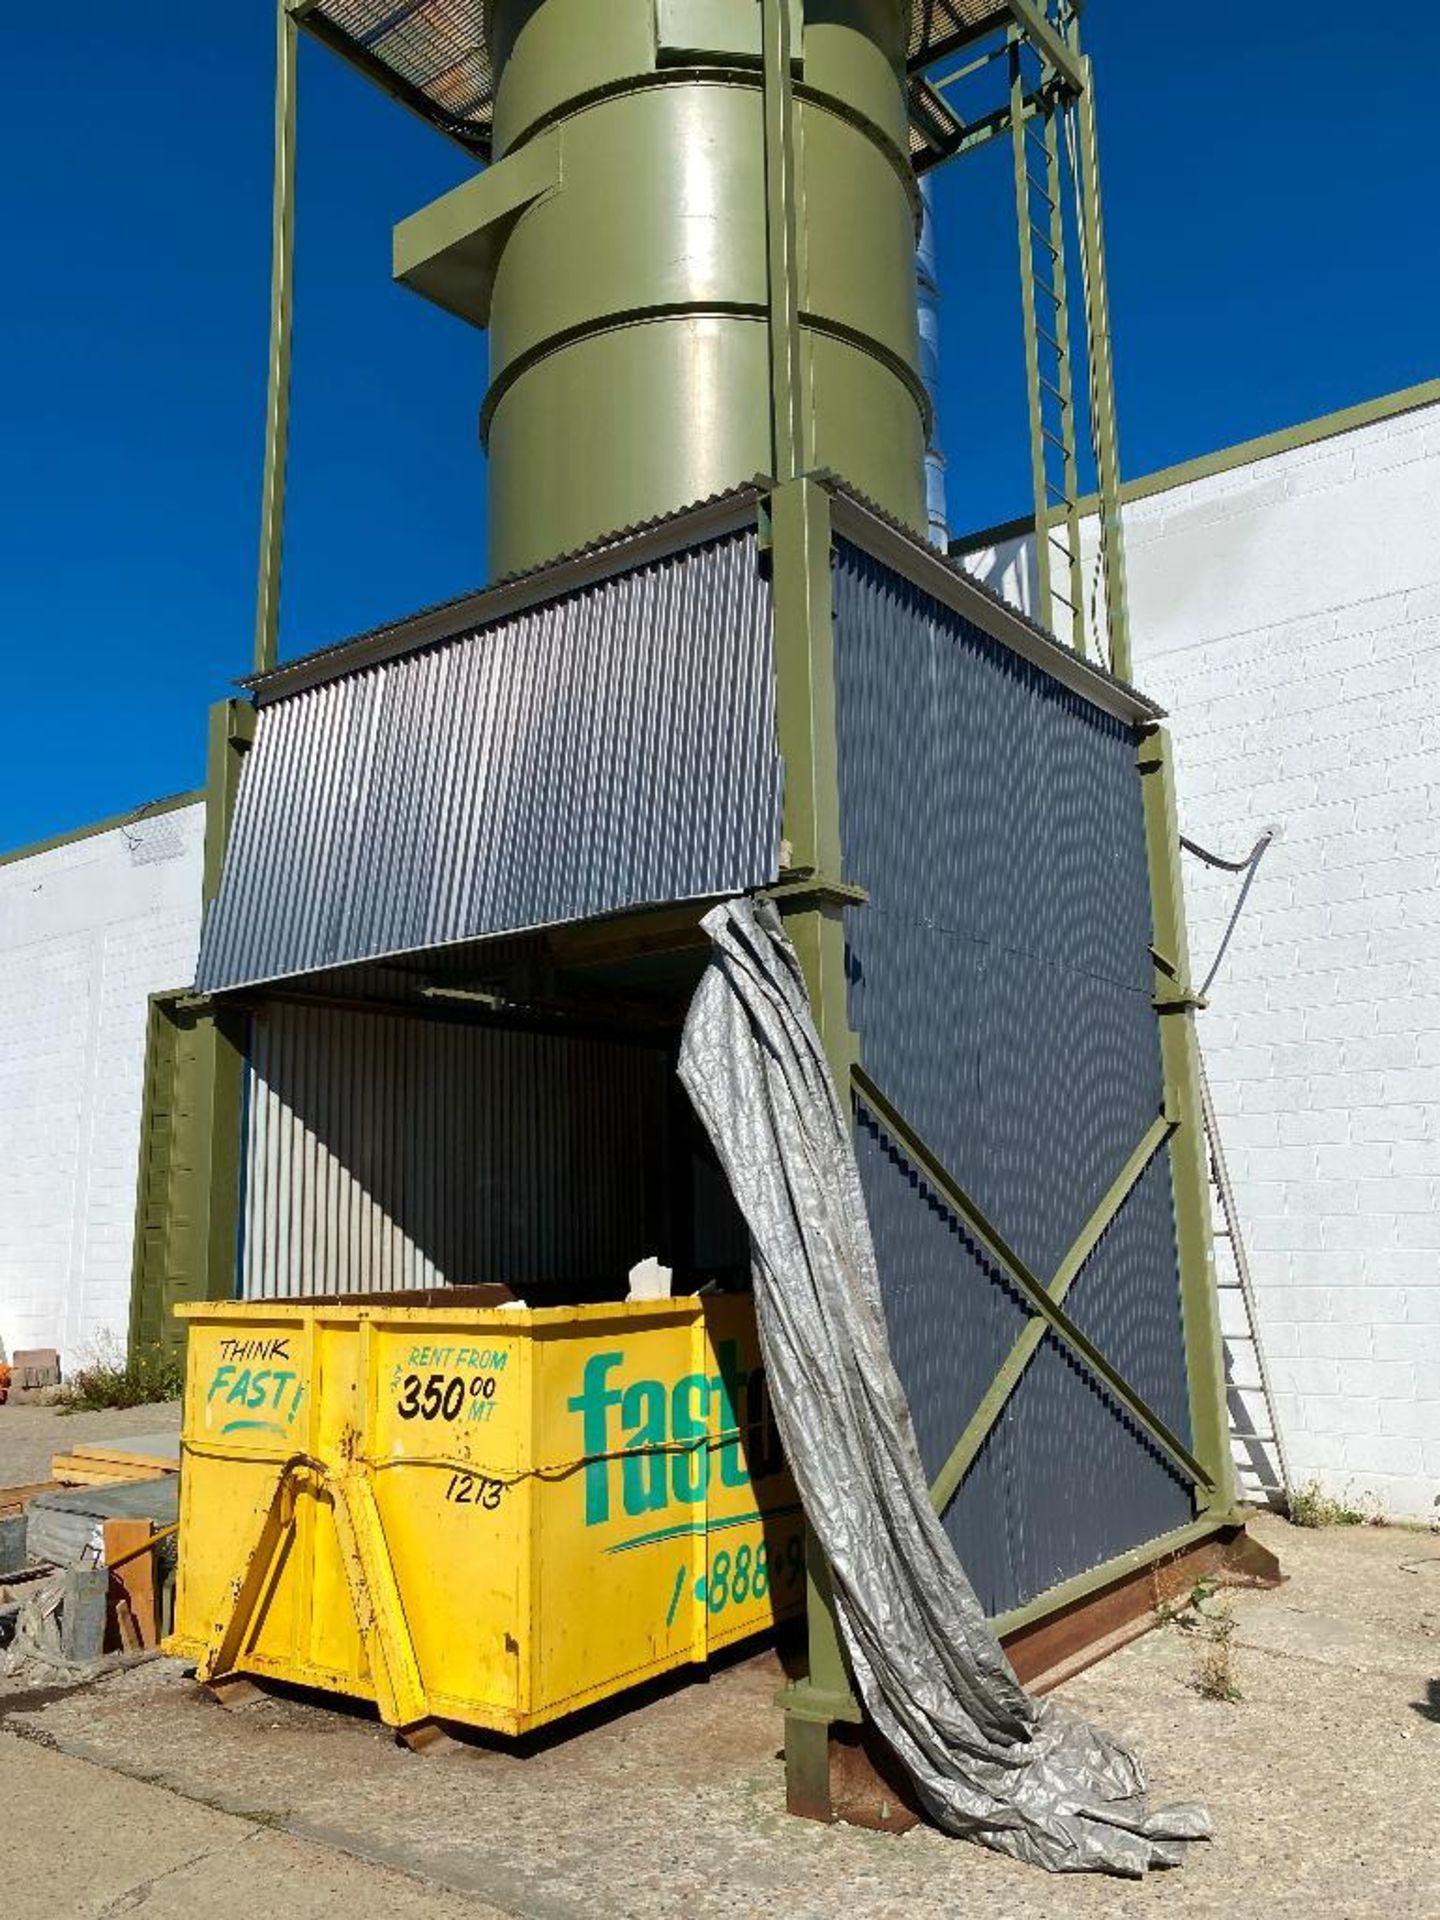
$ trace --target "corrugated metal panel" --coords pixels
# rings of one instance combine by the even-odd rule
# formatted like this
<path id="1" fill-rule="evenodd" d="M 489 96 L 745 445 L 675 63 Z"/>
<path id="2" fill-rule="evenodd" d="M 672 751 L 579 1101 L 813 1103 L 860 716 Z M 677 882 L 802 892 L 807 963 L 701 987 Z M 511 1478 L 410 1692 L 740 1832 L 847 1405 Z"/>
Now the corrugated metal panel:
<path id="1" fill-rule="evenodd" d="M 197 986 L 222 991 L 373 958 L 648 905 L 745 890 L 777 878 L 781 778 L 775 735 L 770 598 L 750 531 L 679 553 L 425 650 L 333 680 L 263 708 L 244 767 L 222 886 L 204 930 Z"/>
<path id="2" fill-rule="evenodd" d="M 670 1065 L 662 1049 L 413 1018 L 274 1003 L 251 1021 L 242 1265 L 242 1297 L 261 1298 L 376 1292 L 503 1280 L 517 1291 L 588 1284 L 619 1293 L 631 1264 L 664 1244 L 666 1203 L 664 1146 Z"/>
<path id="3" fill-rule="evenodd" d="M 868 889 L 868 904 L 847 911 L 852 1018 L 867 1069 L 1036 1272 L 1047 1279 L 1161 1108 L 1163 1079 L 1151 987 L 1149 874 L 1133 731 L 844 541 L 838 544 L 835 587 L 844 877 Z M 945 1517 L 985 1605 L 997 1612 L 1192 1517 L 1192 1495 L 1104 1395 L 1047 1342 Z M 938 1471 L 1024 1320 L 1013 1293 L 899 1156 L 863 1117 L 857 1138 L 895 1349 L 928 1470 Z M 1180 1436 L 1190 1432 L 1169 1158 L 1159 1155 L 1088 1262 L 1069 1297 L 1070 1312 Z"/>

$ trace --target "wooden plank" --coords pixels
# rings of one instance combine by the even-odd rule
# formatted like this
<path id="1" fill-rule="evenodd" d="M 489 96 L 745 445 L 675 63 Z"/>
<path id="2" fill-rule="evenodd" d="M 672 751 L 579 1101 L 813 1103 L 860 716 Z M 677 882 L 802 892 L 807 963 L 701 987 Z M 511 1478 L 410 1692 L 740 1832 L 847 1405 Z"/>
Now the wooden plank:
<path id="1" fill-rule="evenodd" d="M 117 1444 L 81 1443 L 74 1445 L 67 1457 L 81 1463 L 89 1462 L 126 1467 L 136 1467 L 175 1472 L 179 1470 L 178 1433 L 175 1437 L 175 1452 L 162 1452 L 153 1450 L 144 1443 Z"/>
<path id="2" fill-rule="evenodd" d="M 101 1487 L 164 1478 L 167 1472 L 153 1463 L 141 1468 L 129 1467 L 81 1459 L 68 1455 L 57 1455 L 52 1459 L 51 1470 L 55 1480 L 71 1486 Z"/>
<path id="3" fill-rule="evenodd" d="M 143 1551 L 154 1536 L 154 1522 L 147 1518 L 111 1517 L 103 1523 L 104 1558 L 111 1570 L 112 1590 L 116 1597 L 116 1617 L 122 1648 L 128 1651 L 156 1646 L 159 1638 L 154 1572 L 154 1553 Z M 129 1644 L 126 1616 L 134 1632 L 134 1647 Z"/>
<path id="4" fill-rule="evenodd" d="M 35 1496 L 60 1490 L 60 1483 L 53 1478 L 44 1482 L 0 1487 L 0 1511 L 24 1507 Z"/>

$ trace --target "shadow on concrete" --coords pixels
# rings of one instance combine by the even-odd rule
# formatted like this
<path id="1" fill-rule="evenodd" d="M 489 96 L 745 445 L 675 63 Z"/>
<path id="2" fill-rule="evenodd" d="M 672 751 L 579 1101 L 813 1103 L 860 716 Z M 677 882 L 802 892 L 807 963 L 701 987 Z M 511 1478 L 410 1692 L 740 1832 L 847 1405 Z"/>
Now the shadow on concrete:
<path id="1" fill-rule="evenodd" d="M 1423 1718 L 1440 1725 L 1440 1679 L 1432 1679 L 1426 1683 L 1424 1699 L 1412 1703 L 1412 1710 Z"/>

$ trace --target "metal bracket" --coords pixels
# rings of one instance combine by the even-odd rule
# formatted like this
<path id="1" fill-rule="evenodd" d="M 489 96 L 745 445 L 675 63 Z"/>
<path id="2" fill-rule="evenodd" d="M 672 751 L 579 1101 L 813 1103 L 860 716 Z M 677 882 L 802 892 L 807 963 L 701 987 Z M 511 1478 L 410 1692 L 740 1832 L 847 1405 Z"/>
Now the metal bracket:
<path id="1" fill-rule="evenodd" d="M 1158 992 L 1152 996 L 1151 1004 L 1156 1011 L 1162 1014 L 1203 1010 L 1207 1009 L 1210 1003 L 1207 998 L 1187 987 L 1181 986 L 1172 992 Z"/>
<path id="2" fill-rule="evenodd" d="M 775 1703 L 791 1718 L 812 1723 L 826 1725 L 839 1721 L 854 1724 L 864 1724 L 864 1712 L 851 1694 L 814 1686 L 808 1681 L 796 1681 L 783 1686 L 775 1696 Z"/>
<path id="3" fill-rule="evenodd" d="M 830 905 L 843 906 L 869 904 L 868 890 L 827 875 L 816 873 L 787 878 L 772 886 L 760 890 L 757 897 L 774 903 L 784 912 Z"/>

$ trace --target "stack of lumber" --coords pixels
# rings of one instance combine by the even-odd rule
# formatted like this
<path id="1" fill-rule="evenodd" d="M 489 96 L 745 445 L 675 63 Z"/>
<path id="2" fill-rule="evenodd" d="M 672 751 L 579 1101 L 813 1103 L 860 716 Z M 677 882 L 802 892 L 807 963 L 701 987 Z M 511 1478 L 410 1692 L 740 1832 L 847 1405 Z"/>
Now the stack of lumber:
<path id="1" fill-rule="evenodd" d="M 27 1546 L 30 1559 L 62 1568 L 103 1561 L 105 1522 L 116 1518 L 147 1519 L 162 1529 L 178 1519 L 178 1477 L 172 1473 L 156 1473 L 142 1480 L 112 1481 L 102 1486 L 72 1488 L 33 1496 L 27 1507 Z"/>
<path id="2" fill-rule="evenodd" d="M 153 1478 L 178 1472 L 179 1442 L 177 1433 L 165 1433 L 109 1443 L 83 1443 L 52 1458 L 51 1473 L 54 1481 L 67 1486 L 104 1486 Z"/>

